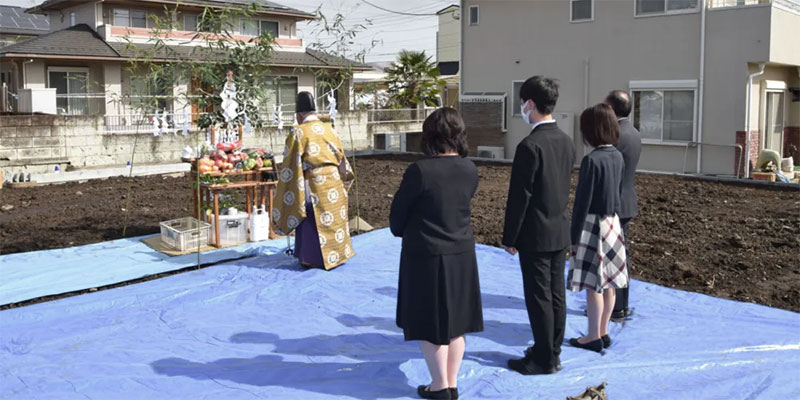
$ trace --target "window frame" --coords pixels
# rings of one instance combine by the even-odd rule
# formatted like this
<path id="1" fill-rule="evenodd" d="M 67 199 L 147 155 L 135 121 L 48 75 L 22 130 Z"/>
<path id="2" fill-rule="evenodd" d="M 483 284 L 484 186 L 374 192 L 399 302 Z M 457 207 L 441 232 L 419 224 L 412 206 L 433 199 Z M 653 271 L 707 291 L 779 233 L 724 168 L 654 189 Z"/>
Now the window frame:
<path id="1" fill-rule="evenodd" d="M 640 0 L 634 0 L 633 5 L 635 18 L 644 18 L 664 16 L 672 15 L 691 14 L 698 13 L 701 11 L 701 7 L 703 3 L 703 0 L 697 0 L 697 4 L 694 8 L 688 9 L 673 10 L 669 10 L 669 2 L 673 0 L 664 0 L 665 7 L 664 12 L 652 13 L 639 13 L 637 9 Z"/>
<path id="2" fill-rule="evenodd" d="M 150 14 L 147 10 L 135 8 L 114 7 L 111 11 L 111 21 L 113 26 L 119 26 L 127 28 L 142 29 L 146 29 L 151 27 L 151 23 Z M 132 26 L 133 12 L 143 12 L 144 16 L 145 26 L 141 27 Z M 123 11 L 127 12 L 128 16 L 128 25 L 124 26 L 118 25 L 116 23 L 116 15 L 117 11 Z"/>
<path id="3" fill-rule="evenodd" d="M 502 112 L 501 127 L 501 132 L 503 133 L 507 133 L 508 131 L 508 110 L 509 112 L 508 96 L 509 95 L 505 94 L 502 101 L 501 105 L 503 108 Z"/>
<path id="4" fill-rule="evenodd" d="M 90 69 L 86 67 L 69 67 L 51 66 L 46 68 L 47 88 L 53 88 L 50 76 L 52 72 L 59 72 L 67 74 L 66 77 L 68 83 L 69 79 L 69 75 L 73 73 L 80 73 L 85 74 L 85 93 L 74 93 L 78 96 L 73 97 L 73 93 L 70 92 L 69 88 L 69 84 L 67 84 L 67 92 L 62 94 L 66 96 L 67 105 L 65 111 L 67 115 L 84 115 L 82 114 L 73 114 L 73 106 L 70 100 L 75 99 L 80 99 L 80 95 L 85 95 L 84 99 L 87 103 L 86 104 L 88 110 L 88 100 L 91 93 L 90 88 Z M 57 92 L 56 94 L 57 100 L 59 95 Z"/>
<path id="5" fill-rule="evenodd" d="M 281 24 L 279 20 L 266 19 L 258 18 L 241 18 L 240 35 L 247 36 L 258 37 L 263 33 L 262 28 L 262 23 L 266 22 L 269 23 L 275 23 L 277 27 L 276 28 L 276 34 L 274 37 L 276 40 L 280 35 Z M 251 35 L 245 31 L 245 25 L 248 23 L 253 23 L 256 25 L 255 27 L 258 32 L 258 35 Z"/>
<path id="6" fill-rule="evenodd" d="M 478 26 L 480 23 L 480 14 L 479 5 L 470 5 L 468 9 L 468 16 L 467 23 L 471 26 Z M 475 10 L 476 20 L 475 24 L 472 21 L 472 13 L 474 9 Z"/>
<path id="7" fill-rule="evenodd" d="M 635 109 L 636 105 L 634 92 L 651 91 L 660 91 L 664 92 L 673 91 L 691 91 L 693 95 L 693 103 L 692 107 L 693 111 L 692 120 L 692 136 L 690 140 L 678 140 L 664 139 L 663 122 L 663 102 L 662 105 L 662 116 L 661 139 L 655 139 L 642 137 L 642 144 L 651 145 L 682 146 L 686 146 L 697 141 L 698 119 L 698 84 L 697 80 L 664 80 L 660 81 L 629 81 L 629 95 L 633 103 L 630 119 L 632 124 L 636 124 L 635 118 L 636 114 Z"/>
<path id="8" fill-rule="evenodd" d="M 181 30 L 189 32 L 197 32 L 199 31 L 200 23 L 200 16 L 199 14 L 189 13 L 182 13 L 181 16 L 182 21 Z M 190 17 L 194 18 L 194 25 L 195 25 L 193 30 L 190 30 L 186 29 L 186 17 Z"/>
<path id="9" fill-rule="evenodd" d="M 578 23 L 593 22 L 595 19 L 595 6 L 596 0 L 589 0 L 591 4 L 591 14 L 590 18 L 578 20 L 574 19 L 573 10 L 573 3 L 577 1 L 586 1 L 584 0 L 570 0 L 569 3 L 570 19 L 570 23 Z"/>
<path id="10" fill-rule="evenodd" d="M 521 118 L 522 117 L 519 106 L 521 103 L 520 97 L 517 90 L 515 93 L 515 86 L 518 82 L 520 85 L 520 89 L 525 80 L 512 80 L 511 83 L 511 106 L 510 104 L 511 110 L 511 117 L 517 117 Z"/>

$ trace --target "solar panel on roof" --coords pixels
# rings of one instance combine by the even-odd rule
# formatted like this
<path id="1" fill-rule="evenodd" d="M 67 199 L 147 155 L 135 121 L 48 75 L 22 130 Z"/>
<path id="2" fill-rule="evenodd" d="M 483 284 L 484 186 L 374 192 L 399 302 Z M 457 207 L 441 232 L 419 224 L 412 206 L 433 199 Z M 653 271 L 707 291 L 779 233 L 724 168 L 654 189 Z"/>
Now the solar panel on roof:
<path id="1" fill-rule="evenodd" d="M 0 28 L 33 30 L 49 31 L 49 20 L 46 16 L 29 14 L 25 13 L 23 8 L 19 7 L 5 6 L 0 6 Z"/>

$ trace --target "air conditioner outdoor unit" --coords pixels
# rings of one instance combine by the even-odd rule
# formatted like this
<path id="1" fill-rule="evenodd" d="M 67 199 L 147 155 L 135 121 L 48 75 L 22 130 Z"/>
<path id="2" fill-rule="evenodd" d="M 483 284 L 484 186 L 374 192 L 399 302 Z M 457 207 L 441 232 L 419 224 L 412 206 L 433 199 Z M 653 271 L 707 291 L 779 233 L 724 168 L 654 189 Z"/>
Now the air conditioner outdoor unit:
<path id="1" fill-rule="evenodd" d="M 502 147 L 482 146 L 478 146 L 477 151 L 479 159 L 480 158 L 500 159 L 504 159 L 504 148 Z"/>

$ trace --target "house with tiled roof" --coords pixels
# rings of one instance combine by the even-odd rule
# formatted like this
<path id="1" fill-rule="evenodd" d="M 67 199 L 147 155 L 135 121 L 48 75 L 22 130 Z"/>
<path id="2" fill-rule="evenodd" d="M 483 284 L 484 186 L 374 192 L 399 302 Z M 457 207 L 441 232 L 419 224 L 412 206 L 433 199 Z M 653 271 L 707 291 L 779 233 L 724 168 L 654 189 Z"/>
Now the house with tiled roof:
<path id="1" fill-rule="evenodd" d="M 113 100 L 142 92 L 140 86 L 147 86 L 146 73 L 131 73 L 127 67 L 136 50 L 152 50 L 155 21 L 168 17 L 164 7 L 178 11 L 170 14 L 175 28 L 157 33 L 168 49 L 163 57 L 191 56 L 196 48 L 206 42 L 198 39 L 204 10 L 250 6 L 250 0 L 218 1 L 212 0 L 177 1 L 173 0 L 108 0 L 104 1 L 66 0 L 48 0 L 26 12 L 49 19 L 49 32 L 34 39 L 0 48 L 0 63 L 15 76 L 12 91 L 28 89 L 55 89 L 57 113 L 71 115 L 105 115 L 110 118 L 132 112 L 130 108 Z M 284 111 L 291 111 L 297 91 L 319 92 L 314 70 L 340 68 L 342 61 L 309 48 L 297 34 L 297 24 L 316 18 L 312 14 L 268 1 L 259 1 L 257 11 L 233 24 L 233 38 L 246 42 L 268 31 L 275 38 L 274 51 L 269 63 L 274 73 L 270 103 L 285 104 Z M 192 80 L 188 80 L 172 87 L 160 89 L 184 94 L 194 90 Z M 187 106 L 176 99 L 165 105 L 169 112 L 178 113 Z"/>
<path id="2" fill-rule="evenodd" d="M 4 5 L 0 5 L 0 48 L 34 38 L 49 32 L 49 20 L 46 16 L 26 13 L 24 8 L 15 6 Z M 6 65 L 0 64 L 0 84 L 4 84 L 8 87 L 13 87 L 14 83 L 12 81 L 13 75 L 11 69 L 6 67 Z"/>

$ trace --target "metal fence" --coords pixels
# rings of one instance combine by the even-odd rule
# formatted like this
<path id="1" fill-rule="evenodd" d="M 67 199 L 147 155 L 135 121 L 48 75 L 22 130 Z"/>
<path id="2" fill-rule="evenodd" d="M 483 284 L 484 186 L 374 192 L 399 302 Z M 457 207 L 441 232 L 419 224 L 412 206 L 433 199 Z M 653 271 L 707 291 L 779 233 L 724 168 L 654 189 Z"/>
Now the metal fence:
<path id="1" fill-rule="evenodd" d="M 174 133 L 179 135 L 185 130 L 191 132 L 195 132 L 199 130 L 198 122 L 206 113 L 197 113 L 184 115 L 180 112 L 174 113 L 168 111 L 166 112 L 144 114 L 140 113 L 136 113 L 116 115 L 107 115 L 104 117 L 105 133 L 126 133 L 130 134 L 147 133 L 158 131 L 164 134 Z M 262 114 L 258 117 L 263 126 L 272 127 L 279 125 L 273 115 Z M 290 111 L 286 111 L 281 113 L 281 118 L 286 128 L 290 127 L 294 122 L 294 113 Z"/>
<path id="2" fill-rule="evenodd" d="M 372 124 L 389 123 L 421 123 L 437 108 L 415 108 L 413 109 L 376 109 L 368 110 L 368 123 Z"/>

